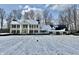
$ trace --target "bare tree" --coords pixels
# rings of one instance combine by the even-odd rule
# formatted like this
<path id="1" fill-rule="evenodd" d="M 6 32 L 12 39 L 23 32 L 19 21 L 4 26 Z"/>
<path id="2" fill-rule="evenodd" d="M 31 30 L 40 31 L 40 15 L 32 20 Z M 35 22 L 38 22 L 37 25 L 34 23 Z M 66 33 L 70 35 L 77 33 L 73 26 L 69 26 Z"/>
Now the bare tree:
<path id="1" fill-rule="evenodd" d="M 29 14 L 29 12 L 25 12 L 24 17 L 24 19 L 30 19 Z"/>
<path id="2" fill-rule="evenodd" d="M 61 15 L 60 17 L 61 19 L 60 19 L 60 22 L 61 22 L 67 26 L 67 29 L 70 24 L 74 23 L 75 26 L 75 31 L 76 31 L 76 20 L 77 20 L 76 16 L 78 15 L 76 14 L 76 6 L 74 5 L 72 7 L 68 7 L 65 10 L 61 11 L 62 14 Z M 71 28 L 71 27 L 70 28 Z M 70 29 L 71 30 L 71 29 Z"/>
<path id="3" fill-rule="evenodd" d="M 45 24 L 47 24 L 48 16 L 49 11 L 47 7 L 43 12 L 44 14 L 43 15 L 45 20 Z"/>
<path id="4" fill-rule="evenodd" d="M 50 4 L 44 9 L 43 14 L 44 12 L 43 16 L 44 14 L 45 23 L 49 25 L 50 25 L 52 18 L 52 11 L 51 13 L 52 9 L 51 10 L 52 6 L 55 6 L 52 4 Z"/>
<path id="5" fill-rule="evenodd" d="M 5 11 L 4 10 L 0 8 L 0 13 L 1 25 L 1 29 L 2 31 L 3 24 L 3 20 L 5 16 Z"/>
<path id="6" fill-rule="evenodd" d="M 22 13 L 21 15 L 21 10 L 17 9 L 19 10 L 12 10 L 10 14 L 11 15 L 13 19 L 21 19 Z"/>
<path id="7" fill-rule="evenodd" d="M 33 21 L 34 19 L 34 11 L 32 10 L 31 11 L 30 9 L 29 16 Z"/>
<path id="8" fill-rule="evenodd" d="M 36 19 L 38 22 L 38 24 L 41 24 L 41 15 L 38 13 L 37 12 Z"/>
<path id="9" fill-rule="evenodd" d="M 16 20 L 17 16 L 17 11 L 16 10 L 12 10 L 11 13 L 13 20 Z"/>
<path id="10" fill-rule="evenodd" d="M 64 24 L 64 19 L 62 15 L 60 13 L 59 18 L 59 23 L 60 25 L 64 25 L 65 23 Z"/>
<path id="11" fill-rule="evenodd" d="M 74 19 L 75 30 L 76 32 L 77 26 L 76 22 L 77 20 L 77 16 L 76 18 L 77 14 L 77 11 L 76 13 L 77 7 L 77 5 L 73 5 L 73 13 L 74 17 L 73 15 Z"/>
<path id="12" fill-rule="evenodd" d="M 6 21 L 7 20 L 8 29 L 10 29 L 10 24 L 12 20 L 11 21 L 12 17 L 12 14 L 10 13 L 7 17 Z"/>

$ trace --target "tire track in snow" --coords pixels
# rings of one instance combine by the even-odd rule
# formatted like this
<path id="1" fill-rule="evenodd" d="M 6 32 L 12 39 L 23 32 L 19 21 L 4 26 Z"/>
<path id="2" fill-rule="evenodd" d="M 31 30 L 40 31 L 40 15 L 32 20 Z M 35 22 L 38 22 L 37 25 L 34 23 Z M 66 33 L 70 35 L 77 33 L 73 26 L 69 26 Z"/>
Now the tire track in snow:
<path id="1" fill-rule="evenodd" d="M 79 54 L 79 50 L 76 49 L 63 43 L 60 41 L 58 41 L 62 39 L 57 40 L 59 39 L 54 39 L 54 41 L 56 44 L 55 45 L 59 47 L 58 50 L 59 53 L 57 54 L 61 54 L 61 52 L 66 51 L 67 52 L 71 54 Z M 62 51 L 62 50 L 63 50 L 64 51 Z M 63 54 L 64 54 L 64 53 L 63 52 Z"/>
<path id="2" fill-rule="evenodd" d="M 19 40 L 16 40 L 17 41 L 10 39 L 11 40 L 5 41 L 4 43 L 2 42 L 0 45 L 0 55 L 4 51 L 11 47 L 11 46 L 15 45 L 16 43 L 19 42 Z M 2 43 L 3 43 L 3 44 Z"/>
<path id="3" fill-rule="evenodd" d="M 21 40 L 16 44 L 12 47 L 9 47 L 11 48 L 7 50 L 3 53 L 5 54 L 12 55 L 17 55 L 22 54 L 20 55 L 25 54 L 25 49 L 24 45 L 26 45 L 25 42 L 26 44 L 29 40 L 30 39 L 26 40 L 28 39 L 24 39 L 21 37 L 19 37 L 23 40 Z"/>
<path id="4" fill-rule="evenodd" d="M 12 54 L 18 54 L 16 55 L 21 54 L 25 54 L 30 55 L 28 54 L 33 55 L 31 54 L 36 55 L 42 54 L 40 55 L 45 54 L 45 55 L 48 54 L 56 54 L 60 55 L 67 54 L 79 54 L 79 50 L 78 50 L 74 48 L 68 44 L 65 43 L 67 43 L 72 41 L 73 40 L 64 42 L 65 40 L 63 42 L 63 39 L 65 37 L 62 36 L 63 38 L 61 38 L 61 36 L 26 36 L 21 37 L 23 36 L 19 37 L 17 36 L 15 40 L 17 40 L 17 42 L 15 41 L 14 40 L 12 36 L 12 40 L 8 42 L 9 41 L 5 41 L 6 44 L 3 45 L 6 45 L 10 43 L 10 46 L 6 46 L 3 48 L 7 47 L 7 49 L 5 49 L 4 53 L 2 50 L 2 54 L 7 54 L 12 55 L 10 54 L 14 55 Z M 12 47 L 11 44 L 12 42 L 13 44 L 13 41 L 16 42 Z M 39 41 L 38 42 L 36 41 L 38 38 Z M 70 36 L 69 39 L 71 38 Z M 7 42 L 9 43 L 6 43 Z"/>
<path id="5" fill-rule="evenodd" d="M 21 44 L 22 44 L 22 41 L 19 42 L 13 46 L 12 46 L 8 49 L 1 53 L 1 54 L 5 54 L 9 55 L 10 53 L 10 51 L 11 53 L 13 49 L 14 49 Z"/>

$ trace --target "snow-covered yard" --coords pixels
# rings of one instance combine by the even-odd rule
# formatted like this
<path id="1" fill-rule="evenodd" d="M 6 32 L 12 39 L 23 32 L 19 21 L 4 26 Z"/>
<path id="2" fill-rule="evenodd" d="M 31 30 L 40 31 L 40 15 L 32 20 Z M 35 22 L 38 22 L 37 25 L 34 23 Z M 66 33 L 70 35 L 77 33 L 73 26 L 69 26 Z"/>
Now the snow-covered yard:
<path id="1" fill-rule="evenodd" d="M 58 36 L 54 35 L 23 35 L 17 36 L 19 35 L 15 36 L 0 36 L 0 54 L 3 55 L 1 54 L 8 55 L 66 55 L 64 54 L 68 55 L 79 54 L 79 36 L 67 35 L 56 35 Z M 38 39 L 38 43 L 37 41 Z"/>

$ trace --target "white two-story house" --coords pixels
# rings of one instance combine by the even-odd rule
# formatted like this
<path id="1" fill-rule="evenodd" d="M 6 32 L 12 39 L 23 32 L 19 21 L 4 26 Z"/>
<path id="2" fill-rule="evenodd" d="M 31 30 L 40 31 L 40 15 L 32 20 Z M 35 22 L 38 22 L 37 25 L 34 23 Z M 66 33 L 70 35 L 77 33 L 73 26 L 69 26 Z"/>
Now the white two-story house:
<path id="1" fill-rule="evenodd" d="M 35 34 L 39 33 L 39 29 L 38 22 L 35 20 L 22 20 L 18 21 L 12 21 L 10 25 L 10 33 L 13 34 Z"/>

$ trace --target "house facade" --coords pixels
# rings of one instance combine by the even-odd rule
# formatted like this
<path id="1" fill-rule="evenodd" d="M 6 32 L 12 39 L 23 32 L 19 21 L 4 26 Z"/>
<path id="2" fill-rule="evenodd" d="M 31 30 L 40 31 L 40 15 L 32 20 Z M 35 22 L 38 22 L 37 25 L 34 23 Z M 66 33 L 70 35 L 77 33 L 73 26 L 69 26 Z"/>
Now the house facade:
<path id="1" fill-rule="evenodd" d="M 39 29 L 38 22 L 34 20 L 26 20 L 22 21 L 12 21 L 10 25 L 10 33 L 13 34 L 35 34 L 39 33 Z"/>

